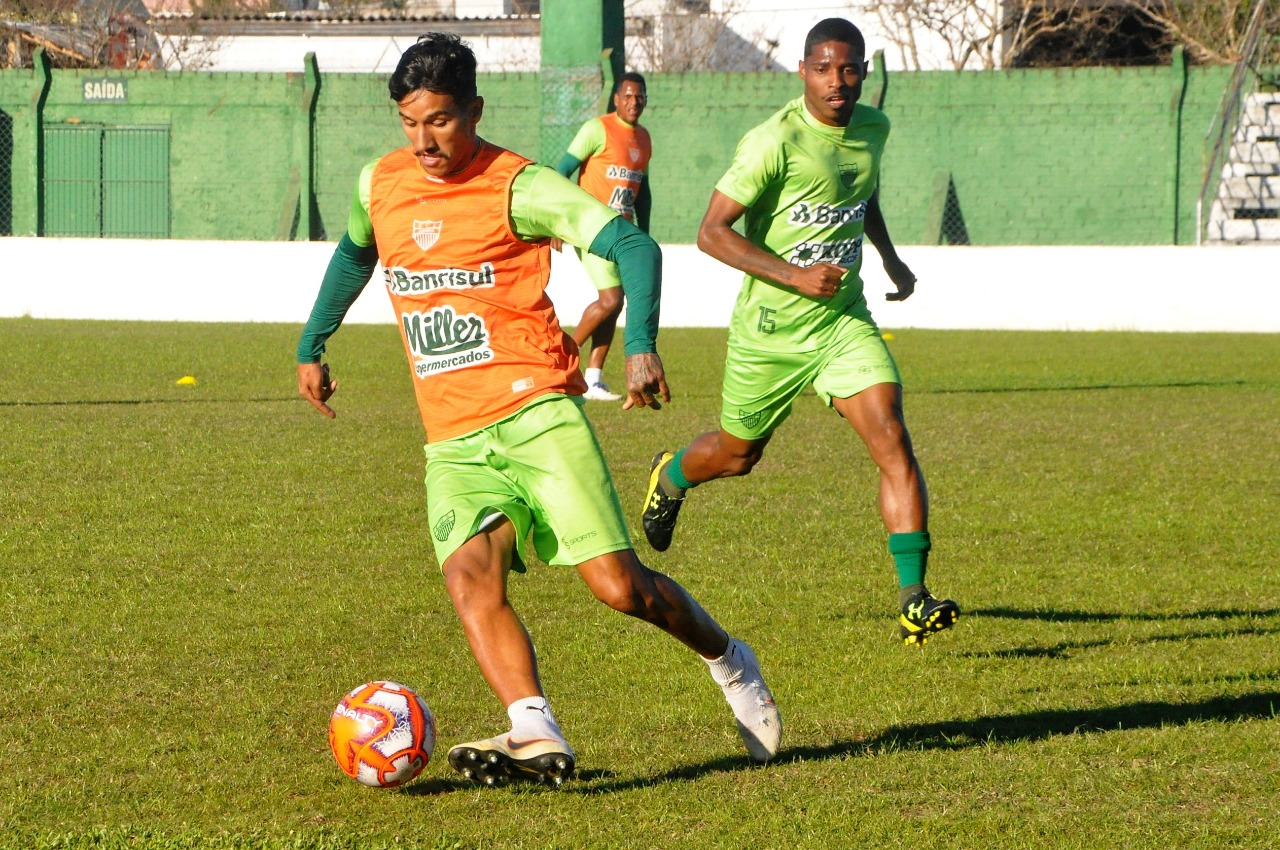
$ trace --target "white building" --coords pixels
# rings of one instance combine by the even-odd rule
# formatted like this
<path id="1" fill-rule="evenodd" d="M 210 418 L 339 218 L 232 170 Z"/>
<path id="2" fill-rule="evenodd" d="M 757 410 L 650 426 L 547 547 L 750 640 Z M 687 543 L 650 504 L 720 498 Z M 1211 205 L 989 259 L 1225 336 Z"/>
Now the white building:
<path id="1" fill-rule="evenodd" d="M 304 54 L 314 51 L 321 71 L 386 73 L 393 69 L 398 57 L 422 32 L 440 28 L 463 35 L 476 51 L 481 71 L 537 71 L 540 58 L 540 25 L 537 0 L 410 0 L 400 12 L 381 11 L 376 2 L 357 6 L 343 0 L 295 0 L 298 10 L 280 13 L 247 13 L 220 19 L 192 20 L 184 0 L 143 0 L 152 9 L 166 67 L 230 71 L 278 72 L 299 70 Z M 835 3 L 800 0 L 625 0 L 627 67 L 645 71 L 723 71 L 794 70 L 802 54 L 804 37 L 813 24 L 825 17 L 845 17 L 856 23 L 866 36 L 869 54 L 882 49 L 889 69 L 947 69 L 956 67 L 945 39 L 927 31 L 904 32 L 901 0 L 849 0 Z M 978 60 L 970 60 L 965 67 L 980 67 Z"/>

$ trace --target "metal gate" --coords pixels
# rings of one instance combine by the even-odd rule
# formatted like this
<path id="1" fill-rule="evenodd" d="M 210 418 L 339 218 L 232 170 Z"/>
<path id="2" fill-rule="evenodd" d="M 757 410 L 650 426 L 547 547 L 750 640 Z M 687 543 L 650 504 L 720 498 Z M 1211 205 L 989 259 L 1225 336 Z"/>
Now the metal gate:
<path id="1" fill-rule="evenodd" d="M 45 127 L 45 177 L 43 185 L 44 211 L 43 236 L 152 238 L 168 238 L 170 217 L 169 156 L 169 128 L 81 126 Z"/>

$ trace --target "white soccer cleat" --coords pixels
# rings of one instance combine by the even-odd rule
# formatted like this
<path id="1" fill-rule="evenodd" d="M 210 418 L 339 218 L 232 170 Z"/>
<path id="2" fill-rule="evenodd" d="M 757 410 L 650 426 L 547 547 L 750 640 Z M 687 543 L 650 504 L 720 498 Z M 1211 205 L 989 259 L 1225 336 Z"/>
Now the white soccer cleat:
<path id="1" fill-rule="evenodd" d="M 782 735 L 782 721 L 773 695 L 765 682 L 756 657 L 748 645 L 733 638 L 723 660 L 727 667 L 736 668 L 723 682 L 717 672 L 718 665 L 713 665 L 713 676 L 720 685 L 734 713 L 739 733 L 752 759 L 760 764 L 775 757 L 779 749 Z"/>
<path id="2" fill-rule="evenodd" d="M 584 395 L 584 399 L 595 401 L 617 401 L 622 399 L 622 395 L 612 392 L 603 382 L 590 385 Z"/>
<path id="3" fill-rule="evenodd" d="M 487 786 L 502 786 L 513 780 L 521 780 L 557 787 L 573 776 L 576 764 L 572 748 L 563 739 L 549 738 L 516 739 L 511 731 L 492 738 L 457 745 L 449 750 L 448 759 L 451 766 L 466 779 Z"/>

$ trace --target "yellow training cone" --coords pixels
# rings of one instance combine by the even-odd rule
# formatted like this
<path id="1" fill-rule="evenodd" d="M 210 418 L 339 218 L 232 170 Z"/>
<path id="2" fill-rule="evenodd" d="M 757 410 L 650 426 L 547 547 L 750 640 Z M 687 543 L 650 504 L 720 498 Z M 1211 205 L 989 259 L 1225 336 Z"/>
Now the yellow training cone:
<path id="1" fill-rule="evenodd" d="M 197 380 L 194 376 L 188 375 L 182 377 L 176 381 L 176 385 L 197 385 Z"/>

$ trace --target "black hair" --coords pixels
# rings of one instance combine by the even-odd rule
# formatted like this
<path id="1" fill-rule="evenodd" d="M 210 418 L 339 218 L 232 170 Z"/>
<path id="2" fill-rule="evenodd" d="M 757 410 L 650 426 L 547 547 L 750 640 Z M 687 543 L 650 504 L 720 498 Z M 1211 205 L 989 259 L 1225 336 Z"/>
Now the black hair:
<path id="1" fill-rule="evenodd" d="M 613 90 L 615 94 L 620 91 L 624 83 L 631 82 L 638 84 L 643 90 L 647 91 L 647 87 L 643 75 L 638 72 L 633 71 L 629 71 L 622 74 L 615 82 Z"/>
<path id="2" fill-rule="evenodd" d="M 456 34 L 432 32 L 421 36 L 416 43 L 404 52 L 389 80 L 388 87 L 391 99 L 398 102 L 413 92 L 423 90 L 451 96 L 457 105 L 466 106 L 477 97 L 476 79 L 477 63 L 474 53 Z"/>
<path id="3" fill-rule="evenodd" d="M 808 57 L 816 45 L 826 42 L 833 41 L 844 43 L 855 49 L 858 54 L 865 55 L 865 43 L 863 35 L 854 24 L 842 18 L 827 18 L 814 25 L 806 36 L 804 47 L 804 57 Z"/>

